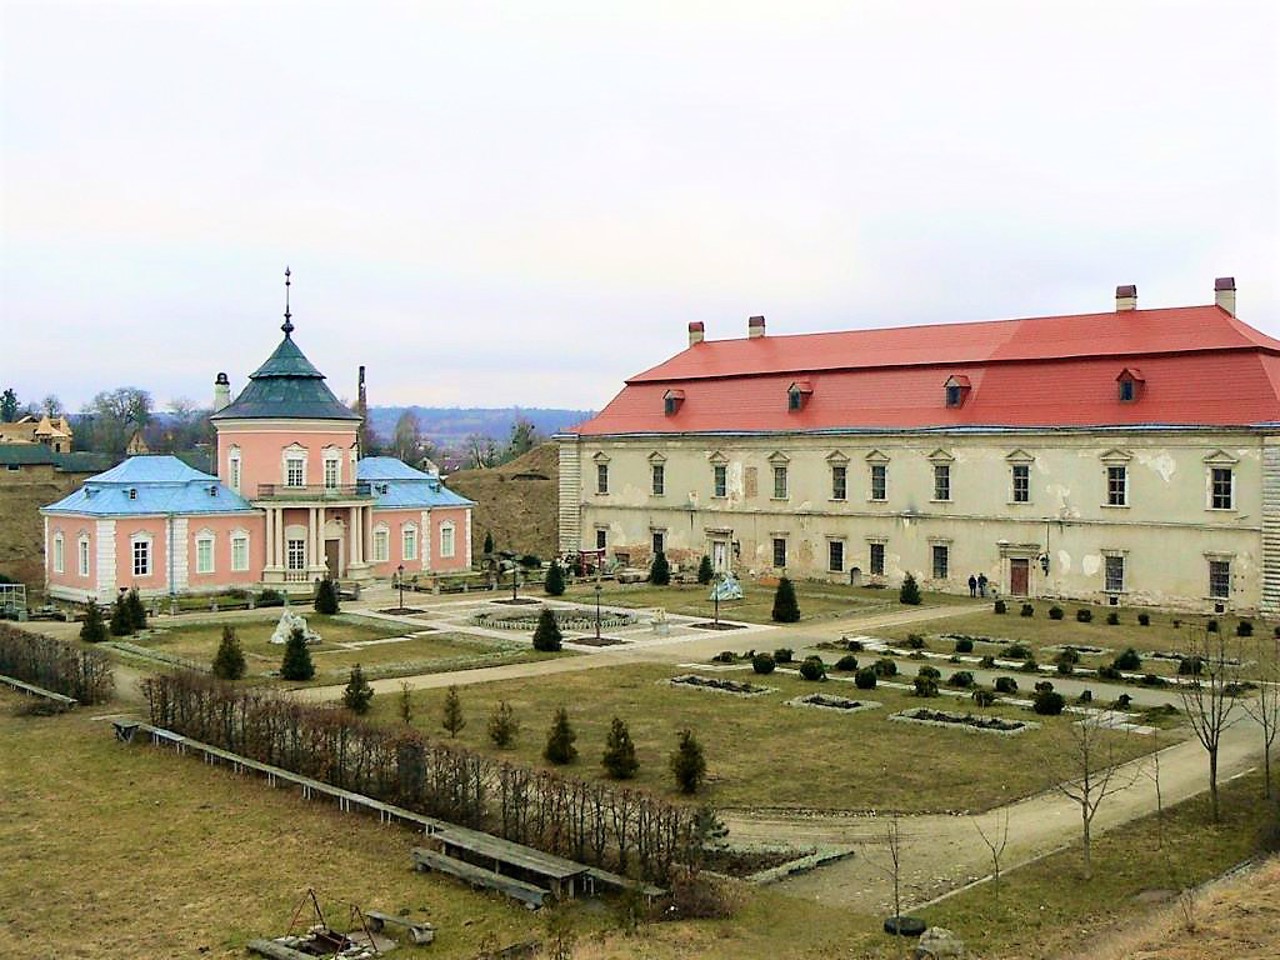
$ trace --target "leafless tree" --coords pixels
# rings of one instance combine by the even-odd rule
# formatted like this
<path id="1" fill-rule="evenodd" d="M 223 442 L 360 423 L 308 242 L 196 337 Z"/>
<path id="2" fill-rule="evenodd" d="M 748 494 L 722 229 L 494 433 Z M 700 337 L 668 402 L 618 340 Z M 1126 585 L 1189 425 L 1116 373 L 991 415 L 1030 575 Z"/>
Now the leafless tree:
<path id="1" fill-rule="evenodd" d="M 980 821 L 975 815 L 971 821 L 990 853 L 993 865 L 993 886 L 995 903 L 999 904 L 1001 861 L 1008 841 L 1010 810 L 1005 806 L 996 811 L 996 816 L 990 834 L 984 830 Z"/>
<path id="2" fill-rule="evenodd" d="M 1223 734 L 1235 722 L 1233 715 L 1238 704 L 1235 665 L 1227 653 L 1227 642 L 1223 634 L 1206 632 L 1201 639 L 1193 641 L 1188 656 L 1193 665 L 1192 682 L 1179 686 L 1179 695 L 1194 733 L 1208 754 L 1211 808 L 1213 821 L 1218 822 L 1220 818 L 1218 783 L 1218 758 Z"/>
<path id="3" fill-rule="evenodd" d="M 1268 650 L 1268 641 L 1258 637 L 1254 643 L 1254 656 L 1259 669 L 1257 698 L 1241 700 L 1241 707 L 1259 726 L 1262 733 L 1264 749 L 1264 796 L 1270 800 L 1274 794 L 1271 765 L 1271 754 L 1280 724 L 1280 640 L 1271 640 L 1272 649 Z"/>
<path id="4" fill-rule="evenodd" d="M 1123 736 L 1101 726 L 1096 716 L 1091 716 L 1068 725 L 1059 741 L 1057 753 L 1057 768 L 1068 773 L 1054 785 L 1060 792 L 1078 805 L 1081 817 L 1085 880 L 1092 879 L 1091 846 L 1093 821 L 1103 801 L 1134 783 L 1141 769 L 1137 766 L 1123 770 L 1120 746 Z"/>
<path id="5" fill-rule="evenodd" d="M 1162 748 L 1159 739 L 1159 728 L 1153 728 L 1153 749 L 1150 759 L 1150 764 L 1144 768 L 1147 776 L 1152 780 L 1155 790 L 1157 802 L 1157 849 L 1163 849 L 1163 800 L 1162 793 L 1160 752 Z"/>

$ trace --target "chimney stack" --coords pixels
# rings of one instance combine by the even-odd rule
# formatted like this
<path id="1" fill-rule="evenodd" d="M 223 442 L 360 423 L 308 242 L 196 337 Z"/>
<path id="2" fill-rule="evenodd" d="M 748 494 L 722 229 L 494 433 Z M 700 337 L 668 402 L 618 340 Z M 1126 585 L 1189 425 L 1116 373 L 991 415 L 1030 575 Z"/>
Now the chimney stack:
<path id="1" fill-rule="evenodd" d="M 216 374 L 215 382 L 213 404 L 213 411 L 216 412 L 228 406 L 231 403 L 229 377 L 225 372 L 220 372 Z"/>
<path id="2" fill-rule="evenodd" d="M 1233 277 L 1223 277 L 1215 279 L 1215 302 L 1217 306 L 1233 316 L 1236 316 L 1236 284 Z"/>
<path id="3" fill-rule="evenodd" d="M 748 330 L 749 338 L 761 338 L 765 336 L 765 316 L 750 316 L 748 323 Z"/>
<path id="4" fill-rule="evenodd" d="M 1137 288 L 1135 284 L 1117 286 L 1116 291 L 1116 311 L 1131 311 L 1137 309 Z"/>
<path id="5" fill-rule="evenodd" d="M 688 345 L 691 347 L 698 343 L 704 342 L 705 337 L 705 332 L 704 323 L 700 321 L 696 321 L 688 323 Z"/>

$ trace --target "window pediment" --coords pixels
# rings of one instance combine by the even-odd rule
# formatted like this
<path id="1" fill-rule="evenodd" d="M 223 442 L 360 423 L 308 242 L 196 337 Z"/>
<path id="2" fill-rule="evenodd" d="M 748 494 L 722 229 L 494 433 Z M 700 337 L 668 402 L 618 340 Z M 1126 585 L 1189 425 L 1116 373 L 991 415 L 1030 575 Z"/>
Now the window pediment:
<path id="1" fill-rule="evenodd" d="M 720 466 L 727 465 L 729 461 L 720 451 L 715 451 L 708 456 L 708 461 L 714 465 Z"/>
<path id="2" fill-rule="evenodd" d="M 834 465 L 845 464 L 849 463 L 849 457 L 847 456 L 837 449 L 835 450 L 826 457 L 827 462 Z"/>
<path id="3" fill-rule="evenodd" d="M 1222 466 L 1232 466 L 1239 463 L 1238 458 L 1233 457 L 1224 451 L 1220 449 L 1208 455 L 1203 458 L 1203 462 L 1209 465 Z"/>
<path id="4" fill-rule="evenodd" d="M 934 463 L 950 463 L 955 461 L 954 456 L 944 449 L 940 448 L 932 452 L 927 458 Z"/>
<path id="5" fill-rule="evenodd" d="M 1114 447 L 1100 456 L 1100 460 L 1104 463 L 1110 465 L 1121 465 L 1126 464 L 1133 459 L 1132 454 Z"/>
<path id="6" fill-rule="evenodd" d="M 595 463 L 600 464 L 605 464 L 609 463 L 611 458 L 605 452 L 601 451 L 595 454 L 592 458 Z"/>
<path id="7" fill-rule="evenodd" d="M 655 451 L 648 456 L 648 461 L 653 464 L 661 464 L 666 462 L 667 458 L 660 451 Z"/>
<path id="8" fill-rule="evenodd" d="M 879 450 L 874 450 L 866 455 L 865 459 L 868 463 L 875 464 L 886 464 L 890 462 L 890 458 Z"/>
<path id="9" fill-rule="evenodd" d="M 1034 456 L 1021 449 L 1016 449 L 1007 455 L 1005 458 L 1007 462 L 1015 464 L 1028 464 L 1034 462 L 1035 458 Z"/>
<path id="10" fill-rule="evenodd" d="M 781 451 L 776 451 L 768 457 L 768 462 L 776 466 L 784 465 L 790 462 L 790 458 Z"/>

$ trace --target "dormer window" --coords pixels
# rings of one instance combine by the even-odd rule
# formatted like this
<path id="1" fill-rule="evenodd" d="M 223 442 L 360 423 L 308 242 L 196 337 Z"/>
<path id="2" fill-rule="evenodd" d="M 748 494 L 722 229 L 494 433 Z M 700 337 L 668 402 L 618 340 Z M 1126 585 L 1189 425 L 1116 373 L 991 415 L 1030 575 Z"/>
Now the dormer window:
<path id="1" fill-rule="evenodd" d="M 795 381 L 788 387 L 788 411 L 798 411 L 803 409 L 813 392 L 812 384 L 808 381 Z"/>
<path id="2" fill-rule="evenodd" d="M 671 416 L 677 413 L 685 398 L 684 390 L 668 390 L 663 394 L 664 404 L 664 415 Z"/>
<path id="3" fill-rule="evenodd" d="M 967 376 L 952 375 L 944 384 L 945 404 L 948 408 L 958 408 L 963 406 L 971 388 L 971 383 Z"/>
<path id="4" fill-rule="evenodd" d="M 1135 368 L 1125 368 L 1117 378 L 1119 400 L 1123 403 L 1129 403 L 1137 401 L 1142 394 L 1145 382 L 1141 372 Z"/>

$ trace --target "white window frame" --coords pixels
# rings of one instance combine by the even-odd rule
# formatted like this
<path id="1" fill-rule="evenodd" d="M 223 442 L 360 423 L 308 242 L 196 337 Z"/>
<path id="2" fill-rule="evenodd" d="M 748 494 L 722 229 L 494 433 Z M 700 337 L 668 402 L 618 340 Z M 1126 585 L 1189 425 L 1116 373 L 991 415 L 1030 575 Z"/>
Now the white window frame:
<path id="1" fill-rule="evenodd" d="M 783 569 L 787 566 L 788 554 L 788 539 L 784 536 L 776 535 L 771 538 L 771 553 L 770 557 L 772 566 L 776 569 Z M 777 561 L 781 558 L 781 564 Z"/>
<path id="2" fill-rule="evenodd" d="M 834 538 L 828 540 L 828 572 L 835 573 L 844 573 L 846 566 L 846 545 L 844 540 Z M 838 563 L 836 556 L 837 550 L 839 554 Z"/>
<path id="3" fill-rule="evenodd" d="M 89 536 L 83 533 L 77 538 L 78 554 L 78 573 L 80 577 L 85 578 L 90 577 L 91 559 L 91 544 Z"/>
<path id="4" fill-rule="evenodd" d="M 388 562 L 390 558 L 389 549 L 389 529 L 385 523 L 380 523 L 372 529 L 371 558 L 373 562 L 378 563 Z"/>
<path id="5" fill-rule="evenodd" d="M 789 478 L 788 465 L 783 463 L 773 463 L 772 468 L 772 491 L 771 500 L 789 500 Z"/>
<path id="6" fill-rule="evenodd" d="M 229 452 L 228 463 L 228 476 L 231 489 L 238 494 L 241 492 L 242 478 L 242 459 L 240 450 L 238 446 L 233 446 Z"/>
<path id="7" fill-rule="evenodd" d="M 244 530 L 237 530 L 232 533 L 230 543 L 231 571 L 236 572 L 244 572 L 250 570 L 250 534 Z"/>
<path id="8" fill-rule="evenodd" d="M 651 530 L 651 546 L 653 554 L 662 553 L 665 555 L 667 530 Z"/>
<path id="9" fill-rule="evenodd" d="M 337 451 L 326 451 L 323 460 L 323 481 L 325 489 L 331 490 L 340 487 L 342 483 L 342 464 L 341 453 Z"/>
<path id="10" fill-rule="evenodd" d="M 1232 562 L 1230 558 L 1219 556 L 1207 556 L 1208 566 L 1208 595 L 1211 600 L 1230 600 L 1232 580 Z M 1224 584 L 1224 589 L 1220 592 L 1216 592 L 1215 587 L 1219 584 Z M 1224 576 L 1215 576 L 1215 568 L 1221 568 L 1220 572 Z"/>
<path id="11" fill-rule="evenodd" d="M 1011 503 L 1022 504 L 1030 503 L 1030 464 L 1024 463 L 1013 463 L 1011 467 Z"/>
<path id="12" fill-rule="evenodd" d="M 53 571 L 58 574 L 64 573 L 65 563 L 65 539 L 63 533 L 60 531 L 53 536 Z"/>
<path id="13" fill-rule="evenodd" d="M 1120 552 L 1104 552 L 1103 575 L 1104 579 L 1103 592 L 1118 594 L 1126 592 L 1127 571 L 1127 563 L 1126 556 Z"/>
<path id="14" fill-rule="evenodd" d="M 445 521 L 440 524 L 439 531 L 439 554 L 442 559 L 448 559 L 454 557 L 456 552 L 456 528 L 453 521 Z"/>
<path id="15" fill-rule="evenodd" d="M 930 554 L 932 579 L 936 581 L 950 579 L 950 543 L 930 543 Z M 941 568 L 941 574 L 938 573 Z"/>
<path id="16" fill-rule="evenodd" d="M 933 463 L 933 502 L 951 502 L 952 498 L 951 487 L 951 463 Z"/>
<path id="17" fill-rule="evenodd" d="M 418 557 L 418 529 L 415 523 L 404 523 L 401 530 L 401 552 L 403 561 L 416 561 Z"/>
<path id="18" fill-rule="evenodd" d="M 848 463 L 834 463 L 830 465 L 831 475 L 831 500 L 839 502 L 848 501 Z"/>
<path id="19" fill-rule="evenodd" d="M 196 573 L 202 575 L 212 574 L 216 572 L 216 542 L 214 534 L 210 531 L 200 531 L 195 540 L 196 552 Z M 205 553 L 207 549 L 207 558 Z"/>
<path id="20" fill-rule="evenodd" d="M 713 487 L 712 498 L 723 499 L 727 497 L 727 464 L 714 463 L 713 465 Z"/>
<path id="21" fill-rule="evenodd" d="M 130 544 L 130 568 L 134 578 L 151 576 L 154 563 L 153 549 L 153 537 L 148 534 L 136 534 L 131 537 Z"/>
<path id="22" fill-rule="evenodd" d="M 286 569 L 292 571 L 305 570 L 307 565 L 306 539 L 301 537 L 287 537 L 285 545 L 286 561 Z"/>
<path id="23" fill-rule="evenodd" d="M 869 478 L 868 501 L 880 503 L 887 502 L 888 478 L 888 462 L 871 462 L 869 466 Z"/>
<path id="24" fill-rule="evenodd" d="M 1105 506 L 1113 508 L 1128 507 L 1130 502 L 1127 464 L 1107 464 L 1106 469 L 1106 501 Z"/>
<path id="25" fill-rule="evenodd" d="M 651 462 L 651 496 L 665 496 L 665 464 L 661 462 Z"/>
<path id="26" fill-rule="evenodd" d="M 1235 510 L 1235 470 L 1230 465 L 1214 464 L 1209 466 L 1209 510 L 1228 512 Z M 1225 474 L 1225 491 L 1220 493 L 1219 474 Z"/>
<path id="27" fill-rule="evenodd" d="M 870 576 L 884 576 L 886 569 L 886 544 L 882 542 L 870 542 L 868 546 L 868 570 Z"/>

